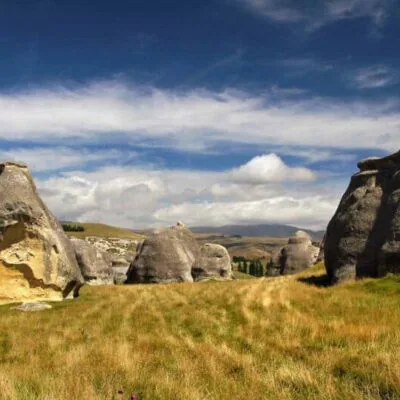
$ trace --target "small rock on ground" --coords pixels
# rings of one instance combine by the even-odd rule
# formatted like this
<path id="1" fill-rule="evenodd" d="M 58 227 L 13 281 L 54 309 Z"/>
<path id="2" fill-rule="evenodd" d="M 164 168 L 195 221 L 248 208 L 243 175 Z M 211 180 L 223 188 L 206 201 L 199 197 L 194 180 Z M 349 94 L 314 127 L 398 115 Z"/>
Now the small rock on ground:
<path id="1" fill-rule="evenodd" d="M 52 306 L 46 303 L 38 302 L 33 302 L 29 303 L 24 303 L 18 306 L 13 308 L 14 309 L 21 311 L 28 312 L 39 311 L 52 308 Z"/>

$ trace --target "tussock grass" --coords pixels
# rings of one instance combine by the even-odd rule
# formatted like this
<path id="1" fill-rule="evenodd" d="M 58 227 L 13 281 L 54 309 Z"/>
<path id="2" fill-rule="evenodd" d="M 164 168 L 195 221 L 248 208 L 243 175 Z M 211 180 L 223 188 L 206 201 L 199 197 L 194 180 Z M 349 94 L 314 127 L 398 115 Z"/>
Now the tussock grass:
<path id="1" fill-rule="evenodd" d="M 400 399 L 400 279 L 391 277 L 377 281 L 367 280 L 332 288 L 325 288 L 302 282 L 295 276 L 266 279 L 237 280 L 230 282 L 208 282 L 197 284 L 117 286 L 113 287 L 84 287 L 80 299 L 54 304 L 54 309 L 32 314 L 19 313 L 8 306 L 0 307 L 0 399 L 5 400 L 22 400 L 127 399 L 132 392 L 140 392 L 147 400 L 265 399 Z M 322 274 L 318 268 L 306 274 Z M 118 395 L 118 390 L 123 390 L 125 395 Z"/>

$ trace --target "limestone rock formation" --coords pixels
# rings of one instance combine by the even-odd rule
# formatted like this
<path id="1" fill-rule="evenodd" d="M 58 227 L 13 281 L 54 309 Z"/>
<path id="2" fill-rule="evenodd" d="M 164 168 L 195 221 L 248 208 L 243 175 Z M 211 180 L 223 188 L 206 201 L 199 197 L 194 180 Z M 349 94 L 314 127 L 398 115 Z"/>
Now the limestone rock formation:
<path id="1" fill-rule="evenodd" d="M 71 241 L 74 247 L 77 261 L 86 283 L 90 285 L 106 285 L 113 284 L 114 282 L 111 257 L 106 253 L 100 250 L 86 241 L 78 238 L 71 238 Z"/>
<path id="2" fill-rule="evenodd" d="M 389 272 L 400 273 L 400 151 L 390 156 L 382 158 L 371 158 L 361 161 L 358 165 L 360 172 L 355 174 L 352 178 L 349 186 L 344 195 L 334 216 L 328 225 L 324 248 L 326 270 L 333 284 L 350 278 L 361 277 L 374 277 L 381 276 Z"/>
<path id="3" fill-rule="evenodd" d="M 231 267 L 229 254 L 225 248 L 219 245 L 207 244 L 200 248 L 193 234 L 182 223 L 178 223 L 176 226 L 155 232 L 146 239 L 143 243 L 138 246 L 138 251 L 136 256 L 128 271 L 128 283 L 139 282 L 160 283 L 183 282 L 192 282 L 195 280 L 201 280 L 214 278 L 223 279 L 231 279 Z"/>
<path id="4" fill-rule="evenodd" d="M 76 260 L 72 245 L 64 233 L 60 224 L 47 208 L 39 196 L 32 178 L 26 166 L 12 162 L 5 162 L 0 164 L 0 303 L 5 303 L 22 301 L 53 300 L 60 300 L 67 297 L 78 295 L 79 289 L 84 282 Z"/>
<path id="5" fill-rule="evenodd" d="M 320 249 L 313 245 L 311 238 L 305 231 L 297 231 L 295 235 L 289 238 L 288 244 L 275 254 L 268 267 L 268 275 L 272 276 L 294 274 L 310 267 L 317 261 Z"/>
<path id="6" fill-rule="evenodd" d="M 218 244 L 205 243 L 200 249 L 200 254 L 192 269 L 192 275 L 194 280 L 197 281 L 211 279 L 230 279 L 232 275 L 231 261 L 230 256 L 226 248 Z"/>
<path id="7" fill-rule="evenodd" d="M 199 255 L 199 247 L 193 234 L 186 228 L 180 224 L 171 228 L 158 231 L 149 236 L 143 243 L 138 250 L 137 255 L 128 272 L 128 278 L 127 282 L 141 282 L 158 283 L 162 282 L 166 283 L 175 282 L 192 282 L 193 278 L 191 273 L 192 267 Z"/>

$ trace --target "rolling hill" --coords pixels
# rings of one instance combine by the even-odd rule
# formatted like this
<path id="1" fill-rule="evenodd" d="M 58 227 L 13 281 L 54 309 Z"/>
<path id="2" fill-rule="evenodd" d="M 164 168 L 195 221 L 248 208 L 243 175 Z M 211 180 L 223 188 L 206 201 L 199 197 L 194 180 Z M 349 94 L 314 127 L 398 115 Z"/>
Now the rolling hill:
<path id="1" fill-rule="evenodd" d="M 324 235 L 324 231 L 313 231 L 292 226 L 277 224 L 260 224 L 258 225 L 228 225 L 217 227 L 204 226 L 202 227 L 195 227 L 189 228 L 195 233 L 221 234 L 230 236 L 235 235 L 254 237 L 266 236 L 271 237 L 284 237 L 286 238 L 293 235 L 297 230 L 303 230 L 309 233 L 314 240 L 322 240 Z"/>

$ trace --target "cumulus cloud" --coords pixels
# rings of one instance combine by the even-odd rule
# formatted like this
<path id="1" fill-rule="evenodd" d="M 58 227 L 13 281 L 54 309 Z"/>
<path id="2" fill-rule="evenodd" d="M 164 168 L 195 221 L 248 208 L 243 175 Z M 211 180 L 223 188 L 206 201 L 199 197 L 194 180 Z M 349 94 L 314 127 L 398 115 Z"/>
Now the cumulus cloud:
<path id="1" fill-rule="evenodd" d="M 299 167 L 292 168 L 286 165 L 277 155 L 272 153 L 267 155 L 257 156 L 241 167 L 235 169 L 230 173 L 234 182 L 261 184 L 270 182 L 293 181 L 312 181 L 316 179 L 316 174 L 307 168 Z"/>
<path id="2" fill-rule="evenodd" d="M 280 175 L 278 180 L 265 182 L 250 181 L 236 182 L 232 181 L 232 171 L 215 172 L 124 166 L 104 166 L 91 171 L 71 171 L 47 178 L 41 178 L 38 182 L 39 189 L 51 210 L 63 220 L 96 221 L 134 228 L 165 226 L 181 220 L 190 225 L 276 222 L 297 224 L 311 228 L 323 228 L 334 211 L 339 197 L 337 193 L 328 195 L 314 182 L 306 182 L 300 185 L 287 175 Z M 283 167 L 289 169 L 282 161 Z"/>
<path id="3" fill-rule="evenodd" d="M 138 145 L 152 143 L 188 150 L 199 151 L 217 148 L 222 141 L 238 144 L 304 146 L 331 148 L 376 148 L 390 151 L 400 147 L 400 137 L 398 133 L 400 122 L 399 101 L 395 99 L 377 102 L 364 100 L 354 101 L 344 101 L 316 98 L 290 100 L 285 95 L 281 100 L 275 95 L 259 95 L 233 90 L 217 92 L 191 89 L 183 92 L 149 87 L 139 87 L 123 82 L 96 82 L 95 83 L 68 89 L 61 87 L 55 87 L 15 93 L 0 94 L 0 139 L 18 141 L 57 142 L 67 140 L 71 143 L 121 143 L 121 140 Z"/>
<path id="4" fill-rule="evenodd" d="M 381 24 L 389 14 L 390 10 L 394 3 L 392 0 L 329 0 L 331 1 L 320 0 L 313 2 L 311 6 L 302 1 L 296 0 L 236 0 L 236 2 L 246 7 L 264 17 L 277 22 L 286 23 L 304 23 L 310 28 L 317 28 L 338 20 L 351 19 L 364 17 L 369 18 L 376 24 Z"/>

